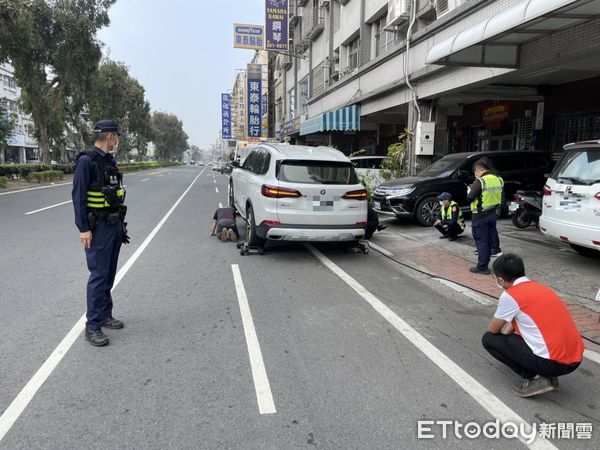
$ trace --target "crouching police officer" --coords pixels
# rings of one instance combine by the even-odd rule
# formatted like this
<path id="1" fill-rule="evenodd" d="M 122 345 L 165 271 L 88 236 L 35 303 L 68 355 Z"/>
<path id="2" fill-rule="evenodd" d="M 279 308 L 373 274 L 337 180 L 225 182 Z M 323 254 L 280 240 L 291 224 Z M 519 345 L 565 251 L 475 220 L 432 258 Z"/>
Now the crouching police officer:
<path id="1" fill-rule="evenodd" d="M 72 197 L 75 215 L 75 222 L 80 232 L 80 239 L 85 249 L 87 264 L 90 274 L 87 286 L 87 316 L 85 339 L 95 346 L 103 346 L 109 343 L 108 337 L 103 333 L 102 328 L 119 329 L 124 327 L 123 322 L 114 318 L 112 314 L 113 304 L 111 292 L 114 282 L 121 243 L 129 243 L 125 220 L 126 208 L 124 204 L 125 194 L 122 182 L 122 176 L 111 153 L 117 148 L 121 133 L 116 123 L 111 120 L 99 120 L 94 127 L 95 141 L 93 148 L 78 155 L 73 183 Z"/>
<path id="2" fill-rule="evenodd" d="M 441 217 L 436 220 L 433 225 L 442 235 L 440 239 L 448 238 L 451 241 L 456 240 L 459 234 L 463 233 L 465 229 L 465 221 L 460 208 L 456 202 L 452 200 L 451 194 L 447 192 L 444 192 L 437 197 L 441 204 Z"/>

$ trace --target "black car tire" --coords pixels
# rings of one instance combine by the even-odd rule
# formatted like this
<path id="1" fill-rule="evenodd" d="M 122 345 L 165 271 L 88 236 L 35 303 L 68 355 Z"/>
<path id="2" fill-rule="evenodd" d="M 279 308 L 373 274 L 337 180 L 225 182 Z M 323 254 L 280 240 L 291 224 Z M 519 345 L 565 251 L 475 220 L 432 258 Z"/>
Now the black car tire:
<path id="1" fill-rule="evenodd" d="M 254 214 L 252 206 L 248 206 L 246 214 L 247 218 L 246 217 L 247 226 L 246 233 L 248 246 L 255 247 L 261 247 L 265 245 L 265 240 L 257 236 L 257 230 L 255 222 Z"/>
<path id="2" fill-rule="evenodd" d="M 516 210 L 512 215 L 512 222 L 515 227 L 520 228 L 526 228 L 530 226 L 532 221 L 531 217 L 525 212 L 521 210 Z"/>
<path id="3" fill-rule="evenodd" d="M 424 198 L 418 202 L 415 211 L 415 217 L 418 222 L 423 226 L 432 226 L 433 224 L 435 215 L 440 213 L 441 207 L 438 199 L 434 196 L 430 196 Z"/>
<path id="4" fill-rule="evenodd" d="M 573 250 L 574 250 L 580 254 L 587 257 L 596 257 L 596 258 L 600 257 L 600 251 L 596 250 L 586 247 L 575 244 L 569 244 Z"/>
<path id="5" fill-rule="evenodd" d="M 233 188 L 233 184 L 231 183 L 229 183 L 228 192 L 228 206 L 235 209 L 234 194 Z"/>

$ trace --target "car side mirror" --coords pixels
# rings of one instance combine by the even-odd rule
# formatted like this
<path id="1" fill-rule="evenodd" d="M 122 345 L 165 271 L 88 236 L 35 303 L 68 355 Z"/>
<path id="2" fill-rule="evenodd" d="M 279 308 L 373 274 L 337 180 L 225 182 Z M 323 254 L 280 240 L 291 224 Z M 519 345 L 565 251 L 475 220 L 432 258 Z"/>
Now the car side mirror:
<path id="1" fill-rule="evenodd" d="M 230 162 L 231 167 L 238 168 L 240 167 L 239 161 L 235 160 L 234 160 Z"/>

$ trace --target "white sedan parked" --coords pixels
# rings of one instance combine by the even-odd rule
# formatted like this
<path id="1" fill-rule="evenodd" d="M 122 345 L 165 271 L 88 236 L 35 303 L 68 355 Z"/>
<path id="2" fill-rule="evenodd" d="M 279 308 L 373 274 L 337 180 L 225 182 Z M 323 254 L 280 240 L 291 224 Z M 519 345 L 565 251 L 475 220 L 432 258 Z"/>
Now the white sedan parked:
<path id="1" fill-rule="evenodd" d="M 349 159 L 339 151 L 326 147 L 313 147 L 271 144 L 262 144 L 252 150 L 241 167 L 234 162 L 229 187 L 229 204 L 237 210 L 247 223 L 247 237 L 249 245 L 264 245 L 265 240 L 294 241 L 357 241 L 364 237 L 367 220 L 367 192 L 361 184 Z"/>

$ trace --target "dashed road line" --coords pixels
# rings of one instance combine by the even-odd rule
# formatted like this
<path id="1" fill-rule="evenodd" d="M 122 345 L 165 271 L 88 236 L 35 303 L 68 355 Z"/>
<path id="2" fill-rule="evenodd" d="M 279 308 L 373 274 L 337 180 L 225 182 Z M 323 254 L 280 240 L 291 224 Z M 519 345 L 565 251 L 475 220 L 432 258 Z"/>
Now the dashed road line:
<path id="1" fill-rule="evenodd" d="M 25 213 L 25 215 L 29 215 L 37 213 L 43 211 L 53 208 L 73 202 L 70 200 L 57 204 L 53 205 L 36 210 Z"/>
<path id="2" fill-rule="evenodd" d="M 503 423 L 523 424 L 528 434 L 532 433 L 532 426 L 491 392 L 460 367 L 406 322 L 397 315 L 388 307 L 353 278 L 311 245 L 305 246 L 317 259 L 350 287 L 370 305 L 408 340 L 462 388 L 470 396 L 494 417 Z M 552 443 L 539 438 L 530 444 L 520 435 L 521 442 L 531 449 L 557 449 Z"/>
<path id="3" fill-rule="evenodd" d="M 150 180 L 152 178 L 146 178 L 142 180 L 140 181 L 143 182 Z"/>
<path id="4" fill-rule="evenodd" d="M 259 410 L 260 414 L 274 414 L 276 411 L 263 358 L 248 302 L 246 293 L 238 264 L 232 264 L 232 271 L 240 309 L 244 331 L 246 339 L 253 377 Z"/>
<path id="5" fill-rule="evenodd" d="M 217 193 L 219 193 L 219 191 L 217 187 L 215 187 L 216 194 Z"/>

